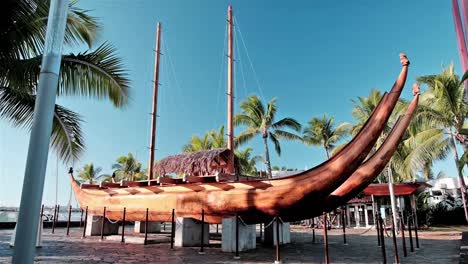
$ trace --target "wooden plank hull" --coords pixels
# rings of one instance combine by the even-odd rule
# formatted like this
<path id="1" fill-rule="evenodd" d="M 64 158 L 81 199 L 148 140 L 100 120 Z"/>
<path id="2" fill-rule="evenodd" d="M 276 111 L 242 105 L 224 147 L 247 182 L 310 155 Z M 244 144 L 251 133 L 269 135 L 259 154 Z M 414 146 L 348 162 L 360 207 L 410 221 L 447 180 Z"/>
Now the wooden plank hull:
<path id="1" fill-rule="evenodd" d="M 209 223 L 220 223 L 222 218 L 233 216 L 237 213 L 249 222 L 262 222 L 270 220 L 274 216 L 288 217 L 295 220 L 304 219 L 309 215 L 308 211 L 315 205 L 320 205 L 328 196 L 354 173 L 368 155 L 385 126 L 391 113 L 397 102 L 405 82 L 409 63 L 405 56 L 401 56 L 401 60 L 403 67 L 390 93 L 385 95 L 359 133 L 340 151 L 328 160 L 314 168 L 296 175 L 280 179 L 227 182 L 182 184 L 170 186 L 156 186 L 98 189 L 82 189 L 70 173 L 73 189 L 82 209 L 87 207 L 90 214 L 101 215 L 106 206 L 106 217 L 115 220 L 121 220 L 123 213 L 123 208 L 126 208 L 126 220 L 131 221 L 144 221 L 146 217 L 145 213 L 148 207 L 150 221 L 169 221 L 174 208 L 177 216 L 200 219 L 202 210 L 205 212 L 205 221 Z"/>

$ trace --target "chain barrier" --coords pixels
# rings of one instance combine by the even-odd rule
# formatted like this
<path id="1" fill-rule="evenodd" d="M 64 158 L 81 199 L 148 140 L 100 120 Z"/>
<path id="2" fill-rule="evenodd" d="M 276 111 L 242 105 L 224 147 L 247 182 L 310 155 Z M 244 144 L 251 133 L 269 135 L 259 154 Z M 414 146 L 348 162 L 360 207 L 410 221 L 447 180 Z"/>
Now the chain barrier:
<path id="1" fill-rule="evenodd" d="M 275 220 L 275 218 L 273 218 L 271 222 L 269 224 L 264 226 L 264 229 L 268 228 L 271 224 L 272 225 Z"/>
<path id="2" fill-rule="evenodd" d="M 243 226 L 247 226 L 247 225 L 244 221 L 241 216 L 238 216 L 238 218 Z"/>

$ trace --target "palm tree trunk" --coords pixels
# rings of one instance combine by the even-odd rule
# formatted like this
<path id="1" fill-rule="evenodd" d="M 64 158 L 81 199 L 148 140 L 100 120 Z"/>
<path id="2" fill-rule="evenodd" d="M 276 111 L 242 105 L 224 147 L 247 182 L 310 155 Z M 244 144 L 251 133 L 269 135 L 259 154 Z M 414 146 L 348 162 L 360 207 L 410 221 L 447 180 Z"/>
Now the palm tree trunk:
<path id="1" fill-rule="evenodd" d="M 326 145 L 324 143 L 324 148 L 326 153 L 327 159 L 327 161 L 330 157 L 329 151 Z"/>
<path id="2" fill-rule="evenodd" d="M 459 159 L 457 151 L 453 134 L 451 134 L 451 138 L 450 142 L 452 151 L 454 156 L 454 159 L 458 173 L 458 177 L 460 188 L 463 204 L 466 222 L 468 223 L 468 213 L 466 201 L 465 195 L 466 197 L 466 187 L 462 173 L 462 171 L 458 169 Z"/>
<path id="3" fill-rule="evenodd" d="M 269 154 L 268 143 L 267 141 L 268 137 L 266 136 L 263 137 L 265 148 L 265 162 L 267 166 L 268 173 L 268 177 L 271 178 L 272 178 L 272 173 L 270 159 Z"/>

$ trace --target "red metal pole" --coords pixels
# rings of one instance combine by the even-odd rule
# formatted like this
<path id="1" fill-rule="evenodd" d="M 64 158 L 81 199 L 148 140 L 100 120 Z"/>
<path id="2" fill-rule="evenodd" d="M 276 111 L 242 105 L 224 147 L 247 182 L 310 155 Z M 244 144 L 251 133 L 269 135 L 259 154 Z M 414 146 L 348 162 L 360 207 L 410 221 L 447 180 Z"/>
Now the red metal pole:
<path id="1" fill-rule="evenodd" d="M 52 224 L 52 234 L 54 234 L 55 230 L 56 220 L 58 213 L 57 214 L 58 205 L 55 205 L 54 210 L 54 214 Z"/>
<path id="2" fill-rule="evenodd" d="M 159 82 L 160 54 L 160 49 L 161 27 L 161 23 L 157 23 L 156 44 L 156 48 L 154 73 L 153 94 L 152 111 L 151 116 L 152 120 L 151 125 L 150 152 L 149 150 L 148 175 L 148 182 L 154 178 L 154 173 L 153 169 L 155 146 L 156 124 L 157 111 L 158 91 Z"/>
<path id="3" fill-rule="evenodd" d="M 410 246 L 410 251 L 413 252 L 414 252 L 413 240 L 412 233 L 412 226 L 411 219 L 412 218 L 408 217 L 408 230 L 409 234 Z"/>
<path id="4" fill-rule="evenodd" d="M 149 209 L 147 207 L 146 212 L 145 227 L 145 234 L 144 241 L 144 245 L 147 245 L 147 241 L 148 227 L 148 222 L 149 218 L 148 220 Z"/>
<path id="5" fill-rule="evenodd" d="M 401 232 L 402 243 L 403 249 L 403 253 L 404 257 L 407 257 L 407 251 L 406 247 L 405 234 L 404 235 L 405 228 L 404 223 L 403 216 L 404 215 L 400 214 L 400 218 Z"/>
<path id="6" fill-rule="evenodd" d="M 341 211 L 342 224 L 343 236 L 343 243 L 346 245 L 347 244 L 346 235 L 345 217 L 344 212 L 345 214 L 345 211 L 344 206 Z"/>
<path id="7" fill-rule="evenodd" d="M 324 240 L 325 258 L 325 263 L 328 264 L 329 262 L 328 242 L 327 227 L 327 216 L 325 212 L 323 214 L 323 224 Z"/>
<path id="8" fill-rule="evenodd" d="M 201 244 L 199 254 L 205 254 L 204 249 L 204 223 L 205 225 L 204 216 L 204 209 L 202 209 L 202 213 L 201 218 L 202 216 L 201 227 Z"/>
<path id="9" fill-rule="evenodd" d="M 227 110 L 228 114 L 227 135 L 227 147 L 231 152 L 231 156 L 228 165 L 227 171 L 231 174 L 235 172 L 234 167 L 234 131 L 233 121 L 234 105 L 234 76 L 233 78 L 234 70 L 234 64 L 233 62 L 234 58 L 233 27 L 232 6 L 228 6 L 228 55 L 227 76 L 227 85 L 228 105 Z"/>
<path id="10" fill-rule="evenodd" d="M 280 245 L 279 224 L 279 217 L 277 216 L 275 217 L 276 227 L 276 259 L 275 263 L 281 263 L 280 249 Z"/>
<path id="11" fill-rule="evenodd" d="M 172 213 L 171 226 L 171 249 L 175 248 L 174 247 L 175 228 L 175 211 L 176 210 L 172 209 Z"/>
<path id="12" fill-rule="evenodd" d="M 104 207 L 103 210 L 103 214 L 101 226 L 101 241 L 103 240 L 104 232 L 106 217 L 106 207 Z"/>
<path id="13" fill-rule="evenodd" d="M 87 222 L 88 210 L 88 206 L 86 206 L 85 214 L 85 218 L 83 231 L 82 238 L 85 238 L 86 234 Z"/>
<path id="14" fill-rule="evenodd" d="M 122 243 L 126 242 L 125 241 L 125 233 L 126 217 L 126 207 L 124 207 L 123 212 L 122 227 L 121 242 Z"/>
<path id="15" fill-rule="evenodd" d="M 386 255 L 385 240 L 383 226 L 383 219 L 382 219 L 379 214 L 380 231 L 381 243 L 382 258 L 383 264 L 386 264 L 387 258 L 386 260 Z"/>
<path id="16" fill-rule="evenodd" d="M 67 228 L 66 235 L 69 236 L 70 225 L 71 217 L 72 207 L 70 204 L 69 208 L 68 217 L 67 224 Z"/>
<path id="17" fill-rule="evenodd" d="M 312 218 L 312 242 L 314 243 L 316 242 L 315 235 L 315 218 L 316 217 Z"/>
<path id="18" fill-rule="evenodd" d="M 236 236 L 235 240 L 236 238 L 235 251 L 235 255 L 234 259 L 240 259 L 239 252 L 239 217 L 237 213 L 236 214 L 236 221 L 235 225 L 236 223 L 235 229 L 236 227 Z"/>

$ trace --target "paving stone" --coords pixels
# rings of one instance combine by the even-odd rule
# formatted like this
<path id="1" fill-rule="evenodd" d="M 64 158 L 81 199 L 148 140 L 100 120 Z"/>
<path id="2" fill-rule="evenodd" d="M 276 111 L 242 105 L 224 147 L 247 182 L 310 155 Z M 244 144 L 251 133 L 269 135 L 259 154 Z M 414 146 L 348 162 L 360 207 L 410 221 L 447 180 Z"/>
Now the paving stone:
<path id="1" fill-rule="evenodd" d="M 44 229 L 43 247 L 37 250 L 36 263 L 123 263 L 193 263 L 197 264 L 218 263 L 232 264 L 237 263 L 272 263 L 275 258 L 275 248 L 258 244 L 256 249 L 241 253 L 241 260 L 233 260 L 234 253 L 222 253 L 219 238 L 210 240 L 210 246 L 205 248 L 206 255 L 200 255 L 198 247 L 170 249 L 169 243 L 145 245 L 130 244 L 107 240 L 99 241 L 99 237 L 88 237 L 81 239 L 82 229 L 72 227 L 69 238 L 65 235 L 66 229 L 58 228 L 54 234 L 50 234 L 50 229 Z M 377 244 L 375 230 L 353 229 L 347 229 L 347 235 L 348 245 L 342 245 L 342 236 L 340 230 L 329 230 L 329 250 L 331 263 L 381 263 L 381 251 Z M 440 232 L 420 232 L 420 240 L 421 248 L 412 253 L 409 250 L 409 243 L 407 239 L 408 257 L 404 259 L 401 244 L 401 237 L 397 240 L 401 263 L 459 263 L 461 234 L 460 230 L 456 231 L 445 230 Z M 321 230 L 316 230 L 316 243 L 312 243 L 312 230 L 303 227 L 293 226 L 291 232 L 291 244 L 281 246 L 281 254 L 283 263 L 323 263 L 324 253 L 322 241 Z M 0 263 L 10 263 L 13 252 L 8 245 L 13 230 L 0 230 Z M 385 240 L 386 246 L 387 260 L 390 264 L 393 259 L 392 239 L 387 236 Z M 167 234 L 149 234 L 147 238 L 156 240 L 167 238 Z"/>

